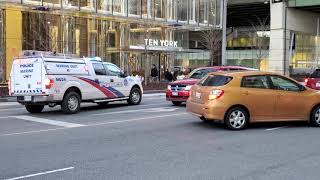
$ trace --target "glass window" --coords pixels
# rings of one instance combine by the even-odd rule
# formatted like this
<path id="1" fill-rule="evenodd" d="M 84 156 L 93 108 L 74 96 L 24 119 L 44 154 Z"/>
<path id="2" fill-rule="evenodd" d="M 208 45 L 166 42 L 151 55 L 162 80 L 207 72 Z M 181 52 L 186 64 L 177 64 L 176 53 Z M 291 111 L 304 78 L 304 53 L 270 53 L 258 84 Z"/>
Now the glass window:
<path id="1" fill-rule="evenodd" d="M 209 22 L 207 22 L 211 25 L 217 24 L 216 23 L 216 18 L 217 8 L 216 10 L 217 6 L 216 8 L 217 4 L 217 1 L 215 0 L 210 0 L 212 1 L 208 1 L 208 7 L 209 11 L 208 9 L 209 17 Z"/>
<path id="2" fill-rule="evenodd" d="M 202 69 L 198 70 L 200 69 L 196 69 L 189 74 L 189 78 L 198 79 L 200 79 L 207 75 L 209 72 L 213 72 L 217 70 L 211 69 Z"/>
<path id="3" fill-rule="evenodd" d="M 96 1 L 94 0 L 81 0 L 80 3 L 80 9 L 84 11 L 89 11 L 93 12 L 96 8 Z"/>
<path id="4" fill-rule="evenodd" d="M 2 10 L 0 10 L 0 83 L 4 82 L 5 80 L 5 75 L 6 77 L 5 72 L 5 46 L 4 41 L 5 43 L 4 24 L 4 14 Z"/>
<path id="5" fill-rule="evenodd" d="M 176 4 L 176 0 L 167 0 L 167 17 L 168 21 L 175 21 L 177 18 L 177 11 Z"/>
<path id="6" fill-rule="evenodd" d="M 232 77 L 227 76 L 215 75 L 211 75 L 209 76 L 200 83 L 203 86 L 222 86 L 228 84 L 232 79 Z"/>
<path id="7" fill-rule="evenodd" d="M 160 18 L 164 19 L 165 17 L 165 9 L 166 11 L 165 4 L 165 0 L 154 0 L 154 11 L 155 11 L 154 13 L 156 18 Z"/>
<path id="8" fill-rule="evenodd" d="M 103 65 L 102 63 L 92 63 L 94 70 L 96 75 L 107 75 L 106 70 Z"/>
<path id="9" fill-rule="evenodd" d="M 30 4 L 38 6 L 41 6 L 42 4 L 42 0 L 24 0 L 23 3 L 26 4 Z"/>
<path id="10" fill-rule="evenodd" d="M 77 0 L 63 0 L 63 8 L 66 9 L 79 9 L 79 1 Z"/>
<path id="11" fill-rule="evenodd" d="M 112 1 L 114 0 L 97 0 L 97 8 L 99 13 L 111 13 L 112 11 Z"/>
<path id="12" fill-rule="evenodd" d="M 189 0 L 189 23 L 191 24 L 195 24 L 196 22 L 196 13 L 197 15 L 196 10 L 196 0 Z"/>
<path id="13" fill-rule="evenodd" d="M 104 65 L 108 72 L 107 75 L 114 76 L 120 76 L 121 72 L 121 70 L 116 66 L 112 64 L 104 64 Z"/>
<path id="14" fill-rule="evenodd" d="M 183 22 L 187 22 L 188 18 L 188 0 L 187 2 L 184 0 L 177 0 L 176 3 L 177 1 L 177 6 L 178 12 L 177 17 L 178 15 L 178 20 Z"/>
<path id="15" fill-rule="evenodd" d="M 128 14 L 131 15 L 135 15 L 140 16 L 141 14 L 141 0 L 128 0 Z"/>
<path id="16" fill-rule="evenodd" d="M 270 77 L 273 85 L 273 89 L 289 91 L 300 91 L 299 85 L 296 83 L 288 79 L 282 77 L 276 76 L 272 76 Z"/>
<path id="17" fill-rule="evenodd" d="M 320 78 L 320 69 L 316 69 L 310 76 L 310 78 Z"/>
<path id="18" fill-rule="evenodd" d="M 49 6 L 51 8 L 61 8 L 61 0 L 43 0 L 44 7 L 45 6 Z"/>
<path id="19" fill-rule="evenodd" d="M 125 6 L 125 1 L 127 0 L 113 0 L 113 14 L 118 15 L 125 15 L 124 11 L 125 12 L 126 11 Z"/>
<path id="20" fill-rule="evenodd" d="M 199 23 L 202 24 L 207 24 L 208 20 L 207 21 L 208 15 L 207 0 L 199 0 Z"/>
<path id="21" fill-rule="evenodd" d="M 269 88 L 268 81 L 266 76 L 250 76 L 246 77 L 243 77 L 242 83 L 242 87 L 251 88 L 258 88 L 267 89 Z"/>

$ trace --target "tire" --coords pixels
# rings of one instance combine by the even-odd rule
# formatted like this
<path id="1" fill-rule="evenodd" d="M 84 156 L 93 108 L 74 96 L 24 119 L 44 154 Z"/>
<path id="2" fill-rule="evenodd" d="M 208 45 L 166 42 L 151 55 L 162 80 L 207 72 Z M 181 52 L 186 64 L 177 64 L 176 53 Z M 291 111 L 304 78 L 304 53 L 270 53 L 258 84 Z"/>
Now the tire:
<path id="1" fill-rule="evenodd" d="M 310 120 L 310 124 L 313 126 L 320 127 L 320 106 L 319 106 L 315 108 L 314 108 L 311 114 Z"/>
<path id="2" fill-rule="evenodd" d="M 141 102 L 142 98 L 142 94 L 140 89 L 135 87 L 135 88 L 132 89 L 130 93 L 129 98 L 127 101 L 129 105 L 139 105 Z"/>
<path id="3" fill-rule="evenodd" d="M 33 114 L 37 113 L 41 113 L 44 108 L 44 105 L 25 105 L 26 110 L 30 113 Z"/>
<path id="4" fill-rule="evenodd" d="M 247 112 L 243 109 L 239 107 L 236 107 L 229 110 L 228 111 L 225 116 L 225 118 L 224 120 L 226 125 L 228 129 L 233 130 L 241 130 L 245 128 L 249 121 L 249 116 Z"/>
<path id="5" fill-rule="evenodd" d="M 176 106 L 180 106 L 182 103 L 183 102 L 177 101 L 172 101 L 173 105 Z"/>
<path id="6" fill-rule="evenodd" d="M 61 107 L 62 111 L 66 114 L 74 114 L 78 112 L 79 112 L 80 108 L 80 104 L 81 100 L 79 94 L 75 92 L 70 92 L 66 94 L 61 105 Z"/>

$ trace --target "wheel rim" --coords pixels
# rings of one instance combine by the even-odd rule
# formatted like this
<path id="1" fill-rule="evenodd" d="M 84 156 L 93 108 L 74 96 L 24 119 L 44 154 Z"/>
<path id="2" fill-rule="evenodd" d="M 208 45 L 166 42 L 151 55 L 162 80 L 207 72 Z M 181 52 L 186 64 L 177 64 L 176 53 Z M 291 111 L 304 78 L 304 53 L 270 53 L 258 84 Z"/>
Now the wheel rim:
<path id="1" fill-rule="evenodd" d="M 246 118 L 243 112 L 238 110 L 237 110 L 235 111 L 234 111 L 230 114 L 229 119 L 230 124 L 233 128 L 238 129 L 244 126 L 245 122 L 246 122 Z M 320 112 L 319 110 L 319 114 L 320 116 Z"/>
<path id="2" fill-rule="evenodd" d="M 71 96 L 68 101 L 68 107 L 71 111 L 75 111 L 78 107 L 78 103 L 79 103 L 78 99 L 74 96 Z"/>
<path id="3" fill-rule="evenodd" d="M 315 114 L 315 120 L 317 124 L 320 124 L 320 109 L 318 109 Z"/>
<path id="4" fill-rule="evenodd" d="M 131 96 L 131 98 L 134 103 L 138 103 L 140 99 L 140 93 L 139 93 L 135 91 L 134 91 Z"/>

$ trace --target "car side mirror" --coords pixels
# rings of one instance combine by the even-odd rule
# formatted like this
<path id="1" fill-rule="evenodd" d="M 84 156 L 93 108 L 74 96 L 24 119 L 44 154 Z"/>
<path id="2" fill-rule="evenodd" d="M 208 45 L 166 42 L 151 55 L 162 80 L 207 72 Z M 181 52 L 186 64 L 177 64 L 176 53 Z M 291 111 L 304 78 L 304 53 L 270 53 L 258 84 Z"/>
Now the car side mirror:
<path id="1" fill-rule="evenodd" d="M 122 78 L 128 77 L 127 76 L 127 74 L 123 71 L 121 71 L 119 76 Z"/>

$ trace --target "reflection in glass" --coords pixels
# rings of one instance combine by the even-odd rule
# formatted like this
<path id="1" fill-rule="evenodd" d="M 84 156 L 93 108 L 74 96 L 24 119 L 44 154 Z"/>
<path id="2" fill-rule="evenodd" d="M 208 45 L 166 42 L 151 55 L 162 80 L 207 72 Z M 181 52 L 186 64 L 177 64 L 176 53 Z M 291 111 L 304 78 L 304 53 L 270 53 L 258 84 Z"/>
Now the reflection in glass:
<path id="1" fill-rule="evenodd" d="M 111 13 L 112 11 L 112 1 L 114 0 L 97 0 L 97 9 L 99 13 Z"/>
<path id="2" fill-rule="evenodd" d="M 196 13 L 197 15 L 196 10 L 196 0 L 189 0 L 189 23 L 191 24 L 195 24 L 196 22 Z"/>
<path id="3" fill-rule="evenodd" d="M 0 10 L 0 83 L 3 83 L 5 80 L 5 54 L 4 37 L 5 39 L 4 34 L 4 14 L 2 10 Z"/>
<path id="4" fill-rule="evenodd" d="M 207 18 L 208 18 L 207 0 L 199 0 L 199 23 L 202 24 L 207 24 L 208 22 Z"/>
<path id="5" fill-rule="evenodd" d="M 84 11 L 87 11 L 94 12 L 96 8 L 95 5 L 96 7 L 96 0 L 81 0 L 80 3 L 80 9 Z"/>
<path id="6" fill-rule="evenodd" d="M 24 0 L 23 3 L 25 4 L 29 4 L 39 6 L 43 5 L 42 4 L 42 0 Z"/>
<path id="7" fill-rule="evenodd" d="M 131 15 L 136 15 L 140 16 L 141 14 L 141 0 L 128 0 L 128 14 Z"/>
<path id="8" fill-rule="evenodd" d="M 154 13 L 156 18 L 160 18 L 164 19 L 165 17 L 165 10 L 166 12 L 165 4 L 165 0 L 154 0 Z"/>
<path id="9" fill-rule="evenodd" d="M 209 12 L 208 10 L 209 16 L 209 22 L 207 22 L 211 25 L 215 25 L 216 23 L 216 14 L 217 10 L 216 12 L 217 8 L 216 10 L 217 7 L 216 0 L 211 0 L 213 1 L 208 1 L 208 6 Z"/>
<path id="10" fill-rule="evenodd" d="M 79 1 L 77 0 L 63 0 L 63 8 L 66 9 L 78 9 L 79 7 Z"/>
<path id="11" fill-rule="evenodd" d="M 183 22 L 187 22 L 188 18 L 188 1 L 180 0 L 175 1 L 177 2 L 178 16 L 178 20 Z"/>
<path id="12" fill-rule="evenodd" d="M 61 0 L 43 0 L 43 5 L 46 6 L 50 7 L 51 8 L 61 8 Z"/>
<path id="13" fill-rule="evenodd" d="M 113 0 L 113 14 L 116 15 L 124 15 L 126 11 L 125 4 L 126 0 Z"/>
<path id="14" fill-rule="evenodd" d="M 176 0 L 167 0 L 167 17 L 168 21 L 173 21 L 177 19 L 177 15 Z"/>

